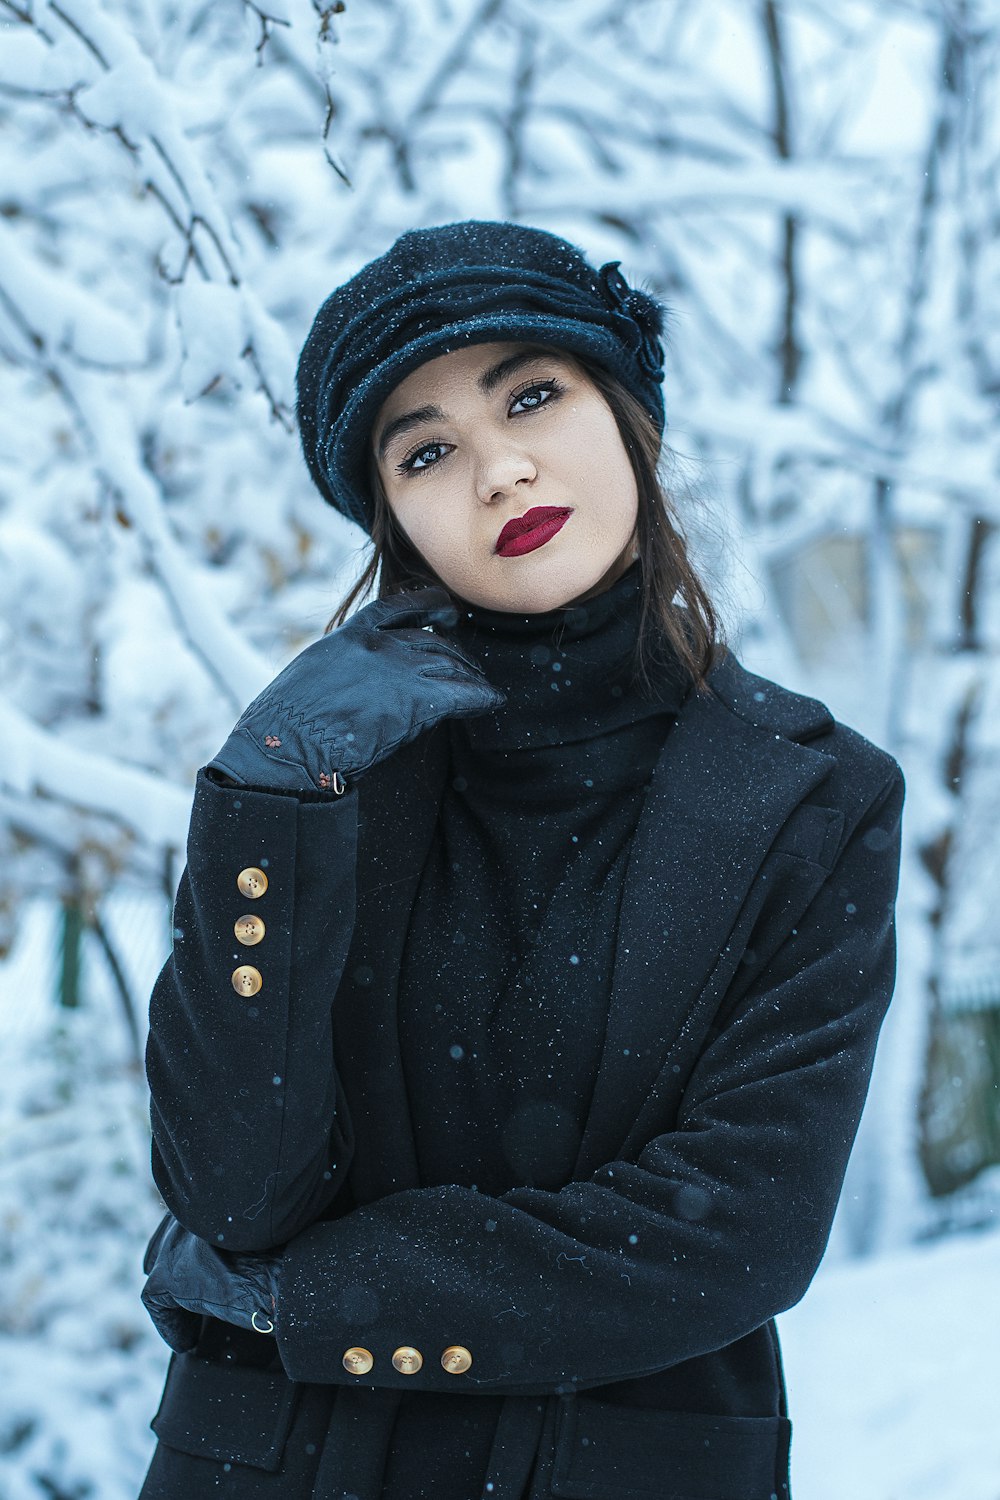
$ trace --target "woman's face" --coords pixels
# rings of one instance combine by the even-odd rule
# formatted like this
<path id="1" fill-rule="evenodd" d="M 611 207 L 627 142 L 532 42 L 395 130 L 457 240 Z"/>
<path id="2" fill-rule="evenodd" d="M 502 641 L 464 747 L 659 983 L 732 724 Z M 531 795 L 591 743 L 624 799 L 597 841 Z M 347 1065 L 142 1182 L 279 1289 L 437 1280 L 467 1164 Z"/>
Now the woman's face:
<path id="1" fill-rule="evenodd" d="M 571 355 L 559 351 L 543 352 L 522 343 L 482 343 L 434 358 L 406 376 L 384 401 L 373 427 L 373 445 L 388 504 L 403 533 L 448 590 L 473 604 L 522 614 L 559 608 L 605 590 L 628 566 L 636 554 L 637 485 L 611 408 Z"/>

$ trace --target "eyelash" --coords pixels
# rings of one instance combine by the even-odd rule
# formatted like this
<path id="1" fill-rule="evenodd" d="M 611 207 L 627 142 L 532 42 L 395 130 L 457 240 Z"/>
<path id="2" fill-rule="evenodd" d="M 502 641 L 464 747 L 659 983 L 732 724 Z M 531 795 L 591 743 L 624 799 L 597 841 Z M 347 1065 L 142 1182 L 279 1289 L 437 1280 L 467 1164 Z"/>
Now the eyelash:
<path id="1" fill-rule="evenodd" d="M 510 404 L 513 405 L 526 396 L 537 391 L 549 391 L 549 397 L 535 406 L 527 408 L 527 411 L 536 411 L 548 405 L 562 393 L 563 388 L 560 382 L 552 377 L 544 380 L 531 382 L 512 394 Z M 438 465 L 441 460 L 415 468 L 414 463 L 417 458 L 428 449 L 446 447 L 439 441 L 423 442 L 423 443 L 408 452 L 396 466 L 396 472 L 404 476 L 424 473 Z"/>

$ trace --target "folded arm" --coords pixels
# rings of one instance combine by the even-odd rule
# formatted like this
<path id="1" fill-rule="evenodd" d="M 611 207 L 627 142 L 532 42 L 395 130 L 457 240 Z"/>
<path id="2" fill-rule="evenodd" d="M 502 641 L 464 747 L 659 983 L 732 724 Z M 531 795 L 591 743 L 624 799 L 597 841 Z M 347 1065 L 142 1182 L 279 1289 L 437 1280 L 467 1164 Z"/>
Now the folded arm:
<path id="1" fill-rule="evenodd" d="M 892 991 L 895 964 L 894 915 L 903 784 L 897 772 L 873 802 L 808 911 L 752 988 L 728 1005 L 688 1081 L 676 1127 L 650 1141 L 634 1161 L 616 1161 L 558 1191 L 519 1187 L 496 1198 L 456 1185 L 406 1190 L 307 1228 L 286 1246 L 278 1276 L 277 1340 L 286 1372 L 301 1381 L 526 1394 L 572 1391 L 651 1373 L 730 1343 L 796 1302 L 804 1294 L 824 1251 L 868 1085 L 877 1037 Z M 391 1354 L 405 1345 L 419 1350 L 424 1362 L 415 1375 L 396 1372 Z M 441 1367 L 442 1353 L 457 1344 L 472 1355 L 472 1367 L 457 1376 Z M 356 1376 L 343 1367 L 346 1350 L 359 1347 L 372 1353 L 372 1368 Z"/>

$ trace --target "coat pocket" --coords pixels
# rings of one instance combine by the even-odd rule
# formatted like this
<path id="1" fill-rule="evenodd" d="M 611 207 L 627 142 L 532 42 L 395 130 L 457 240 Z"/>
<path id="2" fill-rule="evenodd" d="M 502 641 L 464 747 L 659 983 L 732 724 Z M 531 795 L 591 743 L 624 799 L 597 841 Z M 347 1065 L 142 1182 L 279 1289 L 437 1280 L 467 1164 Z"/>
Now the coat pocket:
<path id="1" fill-rule="evenodd" d="M 789 1500 L 788 1475 L 790 1423 L 782 1417 L 732 1417 L 621 1406 L 582 1395 L 563 1400 L 557 1431 L 551 1483 L 551 1494 L 571 1500 L 739 1500 Z"/>
<path id="2" fill-rule="evenodd" d="M 161 1443 L 190 1455 L 239 1464 L 272 1472 L 279 1470 L 294 1413 L 299 1387 L 281 1372 L 233 1364 L 221 1365 L 190 1354 L 172 1356 L 160 1406 L 150 1425 Z"/>
<path id="3" fill-rule="evenodd" d="M 845 821 L 844 810 L 810 803 L 800 803 L 790 816 L 771 845 L 771 852 L 783 852 L 808 860 L 827 870 L 832 868 L 841 845 Z"/>

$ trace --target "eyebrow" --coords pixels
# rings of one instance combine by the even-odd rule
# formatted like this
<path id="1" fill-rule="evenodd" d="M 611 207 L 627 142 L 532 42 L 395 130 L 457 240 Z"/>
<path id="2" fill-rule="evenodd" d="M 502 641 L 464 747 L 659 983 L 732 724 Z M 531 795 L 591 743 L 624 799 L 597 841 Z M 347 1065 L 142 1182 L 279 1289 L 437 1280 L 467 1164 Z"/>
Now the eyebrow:
<path id="1" fill-rule="evenodd" d="M 558 357 L 557 352 L 543 349 L 532 349 L 518 352 L 499 361 L 480 373 L 476 384 L 484 395 L 491 396 L 501 383 L 523 366 L 548 356 Z M 438 405 L 428 405 L 408 411 L 387 424 L 379 438 L 377 448 L 378 458 L 382 459 L 391 442 L 403 433 L 426 422 L 447 420 L 445 412 Z"/>
<path id="2" fill-rule="evenodd" d="M 383 458 L 392 440 L 407 431 L 426 422 L 445 420 L 445 415 L 441 408 L 435 405 L 428 405 L 403 414 L 386 425 L 380 437 L 377 450 L 379 459 Z"/>
<path id="3" fill-rule="evenodd" d="M 491 395 L 504 380 L 520 368 L 547 356 L 548 351 L 535 349 L 521 351 L 505 358 L 481 373 L 477 382 L 479 388 L 486 396 Z"/>

